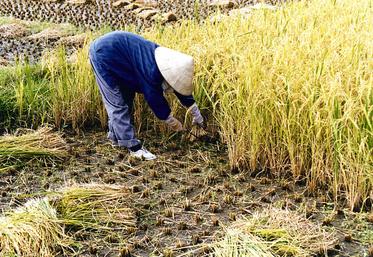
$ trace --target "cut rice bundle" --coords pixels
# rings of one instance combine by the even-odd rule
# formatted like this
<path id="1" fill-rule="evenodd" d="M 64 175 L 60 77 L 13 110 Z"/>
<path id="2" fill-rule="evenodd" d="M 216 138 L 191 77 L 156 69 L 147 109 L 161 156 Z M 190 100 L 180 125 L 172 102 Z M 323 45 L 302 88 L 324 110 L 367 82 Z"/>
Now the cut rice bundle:
<path id="1" fill-rule="evenodd" d="M 61 134 L 53 131 L 53 129 L 49 127 L 44 127 L 37 130 L 19 130 L 13 135 L 5 135 L 0 137 L 0 171 L 5 171 L 23 165 L 27 162 L 36 158 L 45 158 L 62 159 L 68 156 L 67 145 Z"/>
<path id="2" fill-rule="evenodd" d="M 126 207 L 124 203 L 130 192 L 127 188 L 116 186 L 93 184 L 87 185 L 79 185 L 65 188 L 58 192 L 59 198 L 56 203 L 58 210 L 64 219 L 64 223 L 69 225 L 82 227 L 82 228 L 105 229 L 125 229 L 135 226 L 135 215 L 132 209 Z"/>
<path id="3" fill-rule="evenodd" d="M 225 237 L 220 241 L 214 245 L 213 249 L 214 249 L 213 253 L 215 257 L 238 256 L 263 257 L 272 257 L 274 256 L 269 249 L 269 245 L 266 245 L 265 241 L 258 237 L 254 235 L 250 234 L 242 233 L 242 231 L 238 229 L 228 229 L 226 232 Z"/>
<path id="4" fill-rule="evenodd" d="M 23 206 L 19 207 L 13 211 L 6 213 L 4 217 L 0 217 L 0 256 L 53 256 L 57 249 L 66 249 L 71 242 L 70 237 L 65 234 L 63 226 L 60 222 L 55 209 L 50 203 L 47 198 L 41 199 L 32 199 Z"/>
<path id="5" fill-rule="evenodd" d="M 214 256 L 302 256 L 311 256 L 315 254 L 324 254 L 335 245 L 336 240 L 333 237 L 333 233 L 328 233 L 319 226 L 315 224 L 298 214 L 290 211 L 270 208 L 238 221 L 226 230 L 226 234 L 222 241 L 213 244 Z"/>
<path id="6" fill-rule="evenodd" d="M 132 209 L 126 207 L 126 201 L 123 199 L 128 199 L 128 191 L 120 187 L 116 187 L 104 185 L 79 185 L 71 187 L 67 187 L 57 192 L 52 192 L 43 198 L 29 200 L 26 204 L 4 214 L 0 219 L 0 256 L 31 256 L 46 257 L 55 256 L 61 253 L 69 253 L 73 251 L 74 242 L 72 236 L 74 232 L 83 230 L 100 233 L 113 229 L 117 229 L 125 230 L 129 227 L 136 227 L 136 218 Z"/>

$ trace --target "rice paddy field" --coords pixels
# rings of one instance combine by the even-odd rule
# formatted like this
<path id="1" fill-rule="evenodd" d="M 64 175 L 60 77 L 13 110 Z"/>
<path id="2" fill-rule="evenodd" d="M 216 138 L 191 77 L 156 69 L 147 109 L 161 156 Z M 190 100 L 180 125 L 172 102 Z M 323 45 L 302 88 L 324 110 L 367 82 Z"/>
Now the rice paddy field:
<path id="1" fill-rule="evenodd" d="M 0 0 L 0 217 L 0 256 L 165 256 L 267 257 L 278 256 L 344 256 L 373 257 L 373 1 L 317 0 L 276 2 L 234 1 L 164 1 Z M 136 97 L 134 119 L 138 135 L 148 149 L 158 155 L 158 160 L 146 162 L 131 158 L 126 150 L 113 147 L 106 138 L 107 118 L 88 58 L 88 48 L 91 41 L 111 30 L 124 30 L 137 33 L 161 45 L 190 54 L 195 58 L 194 96 L 207 120 L 207 131 L 190 126 L 191 117 L 172 96 L 168 98 L 175 116 L 185 123 L 186 132 L 173 133 L 153 115 L 141 95 Z"/>

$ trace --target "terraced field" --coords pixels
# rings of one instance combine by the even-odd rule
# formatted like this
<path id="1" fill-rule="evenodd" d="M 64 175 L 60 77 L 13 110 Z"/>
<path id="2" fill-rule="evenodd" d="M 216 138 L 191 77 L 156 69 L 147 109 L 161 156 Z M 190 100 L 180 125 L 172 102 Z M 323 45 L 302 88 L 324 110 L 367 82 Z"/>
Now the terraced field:
<path id="1" fill-rule="evenodd" d="M 0 19 L 0 62 L 4 65 L 9 62 L 13 63 L 17 59 L 26 59 L 31 62 L 39 60 L 44 50 L 53 49 L 61 45 L 65 46 L 68 50 L 68 54 L 72 54 L 73 50 L 83 45 L 85 36 L 75 35 L 80 31 L 92 31 L 104 28 L 119 29 L 131 27 L 138 31 L 151 26 L 171 24 L 179 20 L 196 18 L 203 20 L 218 10 L 222 13 L 238 10 L 251 4 L 251 1 L 243 1 L 239 2 L 227 1 L 213 3 L 189 1 L 129 1 L 125 0 L 111 1 L 72 1 L 12 0 L 1 0 L 0 5 L 0 15 L 5 17 Z M 5 18 L 6 16 L 17 18 L 15 19 Z M 47 30 L 42 32 L 41 27 Z M 71 38 L 72 34 L 77 37 Z"/>
<path id="2" fill-rule="evenodd" d="M 216 2 L 200 1 L 193 1 L 189 0 L 185 1 L 148 1 L 144 0 L 136 1 L 129 0 L 91 1 L 80 0 L 62 1 L 22 0 L 13 1 L 11 0 L 2 0 L 0 3 L 0 15 L 13 16 L 20 19 L 29 20 L 45 21 L 59 23 L 63 23 L 67 22 L 79 27 L 83 27 L 91 29 L 96 29 L 105 26 L 110 26 L 113 28 L 119 28 L 130 25 L 140 28 L 149 26 L 157 22 L 163 23 L 183 19 L 195 18 L 204 19 L 218 9 L 224 12 L 230 9 L 237 8 L 252 4 L 252 1 L 243 1 L 239 2 L 229 1 Z"/>

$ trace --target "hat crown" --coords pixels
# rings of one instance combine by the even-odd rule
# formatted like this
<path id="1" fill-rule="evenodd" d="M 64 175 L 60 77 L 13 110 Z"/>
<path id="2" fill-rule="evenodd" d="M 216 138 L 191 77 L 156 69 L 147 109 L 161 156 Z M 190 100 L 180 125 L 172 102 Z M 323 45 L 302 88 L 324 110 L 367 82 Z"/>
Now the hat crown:
<path id="1" fill-rule="evenodd" d="M 155 59 L 158 67 L 161 73 L 164 78 L 173 89 L 179 93 L 187 96 L 192 94 L 193 90 L 193 85 L 192 85 L 194 70 L 194 61 L 192 56 L 183 53 L 164 47 L 158 47 L 155 51 Z"/>

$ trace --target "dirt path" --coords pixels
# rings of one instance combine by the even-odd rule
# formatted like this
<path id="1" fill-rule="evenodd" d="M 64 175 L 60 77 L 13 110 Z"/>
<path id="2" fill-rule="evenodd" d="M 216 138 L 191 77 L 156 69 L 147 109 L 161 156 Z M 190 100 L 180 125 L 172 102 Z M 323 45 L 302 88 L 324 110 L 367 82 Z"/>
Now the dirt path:
<path id="1" fill-rule="evenodd" d="M 82 246 L 76 248 L 77 256 L 118 256 L 118 252 L 124 253 L 127 248 L 136 256 L 161 255 L 165 249 L 174 249 L 177 255 L 196 248 L 202 248 L 198 244 L 211 242 L 222 235 L 222 228 L 240 217 L 270 206 L 295 210 L 306 214 L 312 221 L 323 224 L 326 229 L 335 230 L 339 241 L 335 249 L 330 249 L 329 256 L 364 256 L 368 248 L 368 242 L 372 243 L 373 224 L 366 221 L 364 214 L 351 213 L 346 210 L 337 208 L 324 197 L 320 198 L 303 197 L 303 187 L 283 180 L 242 172 L 232 171 L 228 168 L 225 150 L 220 144 L 188 143 L 177 137 L 155 141 L 146 140 L 146 145 L 159 156 L 158 160 L 150 162 L 142 162 L 130 159 L 126 151 L 115 149 L 107 142 L 103 133 L 92 133 L 83 137 L 72 137 L 67 139 L 71 149 L 72 158 L 63 164 L 37 163 L 34 166 L 0 175 L 1 195 L 1 208 L 6 209 L 23 202 L 34 194 L 72 184 L 93 182 L 126 185 L 132 189 L 131 201 L 137 212 L 138 222 L 137 229 L 123 233 L 114 232 L 109 235 L 86 234 L 75 232 L 74 237 Z M 193 256 L 203 255 L 204 248 L 199 250 Z"/>

